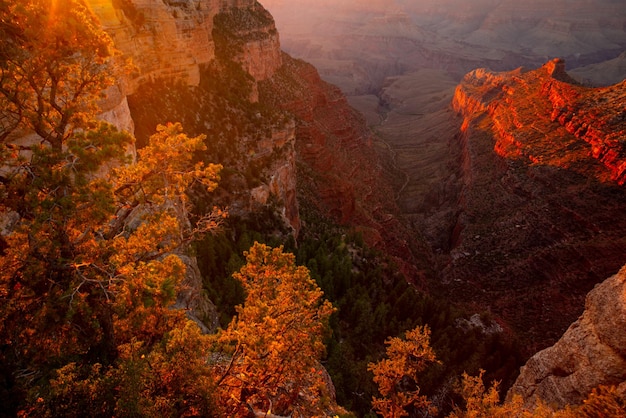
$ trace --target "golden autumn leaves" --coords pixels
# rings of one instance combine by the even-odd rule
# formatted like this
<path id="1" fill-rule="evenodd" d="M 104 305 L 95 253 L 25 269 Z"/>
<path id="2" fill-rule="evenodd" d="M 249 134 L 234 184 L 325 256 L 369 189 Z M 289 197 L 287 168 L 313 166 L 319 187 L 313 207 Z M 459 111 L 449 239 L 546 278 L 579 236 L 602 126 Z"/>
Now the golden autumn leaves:
<path id="1" fill-rule="evenodd" d="M 186 267 L 177 255 L 197 233 L 184 216 L 190 211 L 185 191 L 196 181 L 210 190 L 215 187 L 219 166 L 193 163 L 193 152 L 202 147 L 202 137 L 188 138 L 177 123 L 160 127 L 146 148 L 140 152 L 138 164 L 115 168 L 107 179 L 77 177 L 76 166 L 54 164 L 29 171 L 42 173 L 37 182 L 15 175 L 14 182 L 33 196 L 19 203 L 26 206 L 16 229 L 7 236 L 7 245 L 0 259 L 2 296 L 0 336 L 13 353 L 5 360 L 16 370 L 25 370 L 32 379 L 17 379 L 26 396 L 17 408 L 21 414 L 74 416 L 88 408 L 93 416 L 245 416 L 251 410 L 274 410 L 305 417 L 318 410 L 321 416 L 331 403 L 319 362 L 324 350 L 323 339 L 332 309 L 304 267 L 296 267 L 293 255 L 257 243 L 249 251 L 246 264 L 236 276 L 243 283 L 248 298 L 238 309 L 238 317 L 218 335 L 202 335 L 196 324 L 186 318 L 184 310 L 171 309 L 185 276 Z M 65 160 L 66 154 L 50 148 L 42 148 L 48 159 Z M 211 214 L 213 224 L 204 223 L 203 233 L 216 226 L 222 213 Z M 53 176 L 46 174 L 49 169 L 59 171 Z M 35 168 L 36 160 L 28 162 Z"/>
<path id="2" fill-rule="evenodd" d="M 92 114 L 98 111 L 97 105 L 105 88 L 113 84 L 112 67 L 113 44 L 109 36 L 101 30 L 98 20 L 83 2 L 76 0 L 67 0 L 51 2 L 47 0 L 30 0 L 0 3 L 0 36 L 1 40 L 0 55 L 3 64 L 0 68 L 0 106 L 2 110 L 2 122 L 0 126 L 0 140 L 12 139 L 11 134 L 32 130 L 52 147 L 60 148 L 65 141 L 72 136 L 74 129 L 80 128 L 90 120 Z"/>
<path id="3" fill-rule="evenodd" d="M 397 417 L 410 416 L 406 408 L 432 409 L 426 396 L 420 394 L 420 389 L 417 379 L 418 375 L 430 365 L 437 362 L 435 354 L 430 345 L 430 330 L 426 327 L 418 327 L 407 332 L 405 338 L 389 338 L 386 343 L 388 346 L 386 351 L 387 357 L 376 363 L 370 363 L 368 368 L 374 375 L 374 380 L 382 397 L 373 399 L 371 406 L 384 417 Z"/>

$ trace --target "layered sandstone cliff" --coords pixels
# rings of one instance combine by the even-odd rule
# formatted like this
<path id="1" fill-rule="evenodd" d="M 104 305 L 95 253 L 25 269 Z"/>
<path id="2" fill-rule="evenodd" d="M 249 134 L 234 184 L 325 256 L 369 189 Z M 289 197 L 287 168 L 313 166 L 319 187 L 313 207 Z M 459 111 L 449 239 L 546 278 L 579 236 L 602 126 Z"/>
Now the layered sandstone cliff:
<path id="1" fill-rule="evenodd" d="M 522 339 L 525 354 L 529 355 L 553 343 L 580 313 L 584 296 L 594 285 L 619 270 L 626 256 L 626 222 L 622 214 L 626 207 L 626 192 L 622 186 L 626 122 L 623 118 L 625 85 L 621 84 L 601 89 L 585 88 L 572 82 L 565 72 L 563 62 L 555 60 L 533 71 L 518 70 L 504 73 L 476 70 L 467 75 L 456 90 L 453 106 L 464 119 L 460 137 L 461 157 L 458 174 L 462 186 L 458 198 L 456 223 L 450 228 L 451 251 L 440 260 L 445 264 L 442 273 L 443 289 L 465 300 L 477 301 L 502 317 Z"/>
<path id="2" fill-rule="evenodd" d="M 539 400 L 557 408 L 581 403 L 593 389 L 601 385 L 618 387 L 618 394 L 626 400 L 626 313 L 626 266 L 618 273 L 595 287 L 586 297 L 585 310 L 578 320 L 574 322 L 556 344 L 534 355 L 521 370 L 521 374 L 509 392 L 509 398 L 514 394 L 522 395 L 527 407 L 531 407 Z"/>
<path id="3" fill-rule="evenodd" d="M 212 34 L 214 16 L 219 13 L 222 7 L 229 7 L 230 3 L 217 0 L 204 1 L 196 0 L 185 1 L 153 0 L 89 0 L 89 4 L 100 20 L 104 28 L 112 37 L 116 46 L 126 57 L 131 58 L 136 71 L 122 81 L 125 94 L 131 94 L 146 80 L 164 77 L 174 77 L 190 84 L 199 84 L 200 66 L 209 62 L 215 57 L 215 47 Z"/>
<path id="4" fill-rule="evenodd" d="M 153 87 L 155 83 L 195 88 L 199 86 L 202 78 L 220 78 L 210 73 L 217 68 L 211 66 L 219 57 L 220 53 L 238 64 L 253 79 L 247 99 L 257 101 L 256 82 L 271 77 L 282 64 L 279 40 L 272 16 L 255 0 L 190 0 L 186 1 L 154 0 L 89 0 L 90 5 L 101 21 L 104 28 L 112 37 L 116 47 L 121 53 L 120 62 L 130 61 L 131 71 L 120 76 L 116 86 L 111 88 L 102 104 L 103 112 L 101 117 L 122 129 L 133 131 L 136 122 L 141 125 L 138 134 L 146 136 L 153 131 L 156 124 L 172 120 L 178 110 L 152 109 L 161 114 L 162 120 L 146 120 L 135 111 L 139 105 L 149 109 L 152 103 L 138 103 L 145 94 L 145 90 Z M 249 192 L 251 204 L 266 205 L 271 194 L 284 203 L 282 213 L 297 233 L 299 223 L 295 190 L 295 159 L 293 155 L 293 126 L 287 125 L 271 127 L 267 135 L 250 138 L 245 135 L 235 140 L 256 147 L 254 160 L 277 151 L 288 154 L 281 164 L 274 163 L 265 168 L 267 182 Z M 211 124 L 206 115 L 196 114 L 193 119 L 199 125 Z M 192 129 L 199 133 L 204 133 L 206 129 Z M 197 112 L 191 106 L 187 113 Z M 131 96 L 131 110 L 127 105 Z"/>
<path id="5" fill-rule="evenodd" d="M 494 73 L 480 69 L 469 73 L 457 89 L 453 105 L 456 111 L 468 115 L 475 115 L 486 112 L 492 120 L 496 143 L 494 148 L 501 157 L 526 160 L 538 165 L 547 165 L 572 170 L 601 181 L 613 181 L 623 185 L 626 166 L 626 115 L 622 106 L 626 98 L 626 82 L 604 88 L 586 88 L 577 84 L 565 71 L 565 63 L 558 58 L 547 63 L 539 70 L 526 72 L 520 69 L 509 73 Z M 594 159 L 603 164 L 605 169 L 596 165 Z M 550 146 L 538 146 L 543 143 Z M 549 111 L 549 118 L 544 114 Z"/>
<path id="6" fill-rule="evenodd" d="M 298 204 L 296 196 L 295 131 L 294 123 L 287 119 L 266 121 L 261 112 L 252 111 L 252 104 L 258 100 L 257 82 L 272 76 L 282 64 L 278 35 L 272 17 L 260 4 L 252 0 L 88 0 L 90 5 L 111 37 L 119 53 L 116 59 L 122 66 L 115 85 L 108 89 L 100 105 L 102 111 L 100 117 L 121 129 L 136 133 L 139 147 L 146 142 L 158 123 L 181 121 L 188 135 L 208 134 L 207 147 L 215 152 L 205 156 L 209 161 L 221 163 L 237 173 L 224 179 L 231 182 L 232 190 L 225 199 L 218 199 L 214 204 L 226 206 L 231 215 L 254 213 L 270 206 L 281 215 L 296 236 L 300 226 Z M 215 329 L 217 315 L 215 307 L 202 293 L 203 281 L 195 257 L 180 254 L 187 266 L 185 289 L 178 297 L 178 306 L 186 308 L 205 330 Z M 236 63 L 237 76 L 229 73 L 228 62 Z M 220 147 L 231 149 L 228 156 L 220 156 Z M 229 84 L 233 86 L 232 92 L 222 87 Z"/>
<path id="7" fill-rule="evenodd" d="M 161 0 L 88 0 L 89 4 L 100 20 L 104 28 L 114 40 L 115 47 L 121 52 L 120 62 L 130 61 L 130 73 L 119 76 L 117 85 L 108 92 L 106 100 L 101 104 L 104 114 L 102 118 L 113 123 L 123 129 L 132 130 L 127 109 L 126 96 L 133 94 L 148 82 L 160 79 L 176 80 L 185 84 L 195 86 L 199 85 L 202 68 L 216 59 L 216 48 L 213 34 L 215 17 L 225 13 L 239 18 L 240 22 L 234 22 L 235 35 L 241 39 L 241 48 L 236 57 L 251 76 L 258 80 L 268 78 L 280 65 L 280 47 L 277 33 L 270 15 L 254 0 L 187 0 L 179 1 Z M 259 25 L 251 16 L 263 16 L 263 24 Z"/>

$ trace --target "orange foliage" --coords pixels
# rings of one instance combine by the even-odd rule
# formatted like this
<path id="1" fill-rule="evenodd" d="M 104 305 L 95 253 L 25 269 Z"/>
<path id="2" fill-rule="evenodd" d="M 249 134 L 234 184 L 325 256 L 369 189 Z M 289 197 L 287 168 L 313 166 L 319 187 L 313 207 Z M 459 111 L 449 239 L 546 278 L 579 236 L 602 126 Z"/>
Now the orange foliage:
<path id="1" fill-rule="evenodd" d="M 3 123 L 0 129 L 0 140 L 7 140 L 13 132 L 19 129 L 32 130 L 51 146 L 60 149 L 64 141 L 73 135 L 75 128 L 83 128 L 97 110 L 97 103 L 104 89 L 113 83 L 112 70 L 108 59 L 112 54 L 112 42 L 109 36 L 101 30 L 98 20 L 80 0 L 65 0 L 55 2 L 52 8 L 49 0 L 26 0 L 6 3 L 0 9 L 0 37 L 3 41 L 0 50 L 3 60 L 0 70 L 0 111 Z"/>
<path id="2" fill-rule="evenodd" d="M 386 418 L 395 418 L 409 415 L 407 408 L 425 408 L 433 410 L 427 398 L 420 394 L 420 389 L 418 385 L 418 374 L 431 364 L 436 363 L 436 356 L 430 345 L 430 330 L 426 327 L 418 327 L 406 333 L 405 339 L 397 338 L 391 338 L 386 341 L 387 347 L 387 358 L 368 365 L 368 369 L 374 374 L 374 381 L 377 385 L 382 397 L 373 399 L 372 404 L 373 408 Z"/>
<path id="3" fill-rule="evenodd" d="M 507 418 L 511 417 L 524 418 L 616 418 L 626 416 L 626 405 L 617 392 L 616 388 L 600 386 L 592 391 L 581 406 L 568 406 L 561 410 L 555 410 L 544 403 L 540 401 L 532 407 L 525 405 L 523 399 L 518 395 L 513 396 L 511 400 L 500 403 L 498 391 L 498 383 L 494 382 L 490 388 L 486 391 L 482 378 L 484 372 L 482 369 L 478 376 L 470 376 L 464 373 L 461 385 L 460 391 L 465 401 L 465 408 L 457 407 L 448 418 Z"/>
<path id="4" fill-rule="evenodd" d="M 323 414 L 324 409 L 330 405 L 323 371 L 319 361 L 324 351 L 323 338 L 327 328 L 327 323 L 333 309 L 329 302 L 322 299 L 322 292 L 310 276 L 306 267 L 296 267 L 294 255 L 282 253 L 282 248 L 273 249 L 256 242 L 246 255 L 247 263 L 235 276 L 243 285 L 247 294 L 245 303 L 237 308 L 238 315 L 221 335 L 219 339 L 221 343 L 231 347 L 231 357 L 227 365 L 223 364 L 218 383 L 220 398 L 230 416 L 248 416 L 251 410 L 265 411 L 272 410 L 279 414 L 297 417 L 308 417 Z"/>

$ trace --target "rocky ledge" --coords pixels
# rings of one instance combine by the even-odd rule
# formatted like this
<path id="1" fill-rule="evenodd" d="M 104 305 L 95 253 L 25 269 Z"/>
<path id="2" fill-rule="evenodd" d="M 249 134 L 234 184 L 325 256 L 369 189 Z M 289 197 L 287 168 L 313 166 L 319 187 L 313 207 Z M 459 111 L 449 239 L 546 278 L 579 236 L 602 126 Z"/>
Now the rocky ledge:
<path id="1" fill-rule="evenodd" d="M 626 99 L 626 81 L 612 86 L 601 88 L 582 87 L 566 73 L 564 60 L 554 58 L 538 70 L 526 71 L 521 68 L 511 72 L 495 73 L 482 69 L 475 70 L 467 75 L 457 89 L 453 105 L 460 114 L 470 116 L 486 110 L 494 125 L 493 130 L 496 143 L 494 148 L 499 155 L 506 158 L 526 160 L 537 165 L 548 165 L 575 171 L 601 181 L 614 181 L 622 185 L 626 180 L 626 111 L 623 104 Z"/>
<path id="2" fill-rule="evenodd" d="M 509 398 L 514 394 L 520 394 L 529 408 L 540 399 L 552 406 L 561 408 L 567 405 L 580 404 L 592 390 L 600 385 L 617 386 L 619 396 L 626 400 L 626 334 L 622 331 L 626 330 L 626 266 L 620 272 L 595 287 L 587 296 L 584 313 L 569 328 L 563 336 L 555 345 L 536 354 L 522 367 L 520 375 L 509 393 Z"/>

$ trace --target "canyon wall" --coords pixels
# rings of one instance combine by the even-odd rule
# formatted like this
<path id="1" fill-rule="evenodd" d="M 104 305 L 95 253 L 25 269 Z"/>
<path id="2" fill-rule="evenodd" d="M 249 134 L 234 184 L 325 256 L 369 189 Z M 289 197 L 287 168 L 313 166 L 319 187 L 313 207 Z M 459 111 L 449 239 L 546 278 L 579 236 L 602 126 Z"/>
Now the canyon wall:
<path id="1" fill-rule="evenodd" d="M 469 73 L 456 90 L 452 106 L 462 117 L 460 176 L 462 188 L 459 194 L 456 223 L 451 229 L 449 253 L 441 258 L 443 289 L 453 295 L 481 303 L 499 315 L 520 335 L 525 355 L 529 355 L 555 342 L 581 311 L 586 293 L 595 285 L 618 270 L 626 257 L 625 222 L 622 214 L 626 207 L 626 193 L 622 185 L 626 121 L 623 117 L 625 85 L 621 83 L 607 88 L 587 88 L 573 83 L 565 71 L 563 61 L 554 60 L 535 70 L 497 73 L 482 69 Z"/>
<path id="2" fill-rule="evenodd" d="M 259 81 L 270 77 L 282 65 L 279 39 L 272 18 L 258 3 L 252 0 L 239 1 L 209 0 L 172 1 L 164 0 L 89 0 L 90 5 L 101 21 L 104 28 L 113 38 L 115 46 L 122 54 L 116 59 L 121 63 L 130 62 L 129 70 L 118 78 L 117 85 L 111 88 L 101 106 L 103 110 L 101 117 L 122 129 L 133 131 L 134 123 L 128 104 L 128 96 L 140 96 L 150 83 L 158 82 L 173 83 L 190 87 L 199 87 L 201 77 L 212 77 L 207 68 L 216 58 L 216 44 L 214 33 L 221 37 L 228 36 L 238 42 L 230 58 L 239 63 L 254 80 Z M 262 205 L 266 203 L 268 193 L 278 196 L 285 204 L 283 211 L 288 222 L 297 231 L 299 224 L 295 194 L 295 163 L 293 159 L 285 165 L 278 165 L 268 169 L 268 184 L 264 187 L 259 186 L 249 195 L 251 200 Z M 273 148 L 282 149 L 288 136 L 293 142 L 293 129 L 286 125 L 284 131 L 275 129 L 266 137 L 259 140 L 257 152 L 262 155 L 273 152 Z M 215 22 L 216 16 L 222 16 L 228 21 L 216 31 Z M 157 123 L 163 123 L 171 119 L 165 116 L 162 121 L 151 121 L 148 130 L 152 131 Z M 252 102 L 257 100 L 256 86 L 254 82 L 249 98 Z M 233 32 L 224 35 L 224 29 Z"/>
<path id="3" fill-rule="evenodd" d="M 295 187 L 296 157 L 326 180 L 316 183 L 315 194 L 321 196 L 324 210 L 340 222 L 359 225 L 372 245 L 392 245 L 401 260 L 410 259 L 409 239 L 397 231 L 403 230 L 394 212 L 394 205 L 385 201 L 381 168 L 364 123 L 360 116 L 350 108 L 340 91 L 322 81 L 314 68 L 282 55 L 278 34 L 272 17 L 259 3 L 139 1 L 111 2 L 94 1 L 93 6 L 125 58 L 130 57 L 135 68 L 119 82 L 120 93 L 112 95 L 122 102 L 129 97 L 140 143 L 148 136 L 158 120 L 181 120 L 191 134 L 208 133 L 209 147 L 234 149 L 222 163 L 243 173 L 251 167 L 263 167 L 262 184 L 242 186 L 249 197 L 231 202 L 230 210 L 240 214 L 267 203 L 275 196 L 286 219 L 296 233 L 300 227 Z M 276 117 L 262 110 L 251 110 L 260 99 L 262 107 L 268 104 L 296 117 L 296 124 L 280 117 L 280 122 L 272 122 Z M 220 103 L 215 90 L 230 84 L 232 88 L 226 93 L 229 103 Z M 242 95 L 247 101 L 243 114 L 235 108 Z M 249 78 L 242 76 L 236 80 L 226 72 L 236 72 L 242 68 Z M 230 139 L 224 138 L 224 130 L 237 130 Z M 298 85 L 296 89 L 284 89 L 283 82 Z M 174 87 L 163 86 L 163 80 L 174 80 Z M 242 183 L 231 175 L 232 183 Z M 110 107 L 118 106 L 112 98 Z"/>
<path id="4" fill-rule="evenodd" d="M 368 245 L 382 249 L 393 257 L 406 277 L 415 283 L 424 284 L 425 271 L 429 269 L 429 254 L 417 232 L 413 231 L 405 224 L 395 201 L 390 173 L 374 146 L 372 134 L 367 128 L 363 116 L 350 107 L 345 97 L 337 87 L 322 81 L 316 69 L 311 65 L 285 54 L 283 58 L 284 65 L 274 76 L 260 84 L 260 102 L 284 109 L 296 117 L 296 146 L 297 156 L 302 168 L 298 174 L 309 204 L 313 204 L 339 224 L 351 226 L 362 233 Z"/>
<path id="5" fill-rule="evenodd" d="M 587 295 L 584 312 L 569 328 L 556 344 L 536 354 L 522 367 L 520 375 L 509 392 L 509 398 L 516 394 L 521 395 L 527 407 L 531 407 L 540 400 L 549 405 L 558 408 L 582 403 L 592 390 L 600 385 L 617 386 L 617 393 L 622 399 L 626 399 L 626 336 L 623 332 L 626 328 L 626 266 L 618 273 L 597 286 Z"/>
<path id="6" fill-rule="evenodd" d="M 148 82 L 160 79 L 175 80 L 191 86 L 199 85 L 202 68 L 214 60 L 216 55 L 213 33 L 215 16 L 226 11 L 251 10 L 263 14 L 268 14 L 255 0 L 190 0 L 180 1 L 158 0 L 88 0 L 89 4 L 121 54 L 116 60 L 125 65 L 116 85 L 107 92 L 107 98 L 101 104 L 104 113 L 102 118 L 115 124 L 122 129 L 132 128 L 128 115 L 126 97 L 133 94 Z M 274 26 L 270 15 L 262 28 L 253 21 L 248 27 L 239 24 L 239 31 L 236 35 L 244 39 L 243 48 L 237 57 L 249 74 L 258 81 L 271 76 L 280 65 L 280 46 L 277 32 Z M 247 16 L 247 12 L 237 12 L 232 15 Z"/>
<path id="7" fill-rule="evenodd" d="M 575 171 L 603 182 L 613 181 L 620 185 L 624 183 L 624 172 L 626 160 L 626 146 L 622 140 L 626 135 L 626 117 L 622 105 L 626 99 L 626 82 L 603 88 L 586 88 L 577 84 L 565 71 L 565 61 L 555 58 L 538 70 L 526 72 L 521 69 L 508 73 L 495 73 L 482 69 L 469 73 L 457 89 L 453 106 L 457 112 L 473 117 L 486 112 L 493 122 L 496 143 L 494 148 L 501 157 L 519 159 L 542 165 L 548 165 Z M 549 146 L 540 147 L 541 142 L 550 142 Z M 539 117 L 532 121 L 530 116 L 535 114 Z M 543 111 L 549 111 L 549 118 L 544 115 Z M 605 169 L 598 167 L 597 163 L 603 165 Z"/>
<path id="8" fill-rule="evenodd" d="M 112 38 L 118 53 L 115 58 L 119 68 L 116 84 L 107 90 L 100 104 L 102 111 L 99 117 L 122 129 L 136 134 L 139 148 L 144 145 L 159 123 L 181 121 L 188 135 L 215 134 L 206 138 L 208 149 L 229 148 L 233 150 L 231 158 L 220 159 L 216 154 L 207 155 L 208 161 L 221 163 L 230 170 L 247 171 L 250 166 L 256 167 L 254 184 L 242 180 L 243 174 L 230 183 L 237 184 L 226 198 L 206 196 L 200 200 L 214 199 L 214 204 L 224 206 L 233 216 L 258 212 L 273 206 L 296 237 L 300 226 L 296 187 L 295 128 L 293 121 L 282 119 L 273 123 L 264 122 L 260 113 L 248 111 L 258 99 L 257 82 L 271 76 L 282 65 L 279 38 L 270 14 L 253 0 L 88 0 L 89 5 L 99 18 L 104 29 Z M 177 305 L 190 310 L 190 314 L 206 332 L 218 326 L 215 306 L 203 294 L 203 280 L 195 257 L 180 253 L 187 267 L 185 291 L 179 294 Z M 223 65 L 215 62 L 235 62 L 243 71 L 242 79 L 247 93 L 233 100 L 244 100 L 241 105 L 225 103 L 223 99 L 212 102 L 218 94 L 205 86 L 219 84 L 216 80 L 230 77 Z M 227 107 L 229 115 L 219 119 L 214 110 L 220 106 Z M 246 108 L 247 118 L 240 117 L 238 108 Z M 225 138 L 224 131 L 234 131 Z"/>
<path id="9" fill-rule="evenodd" d="M 120 80 L 125 94 L 131 94 L 146 81 L 161 78 L 175 78 L 191 85 L 199 84 L 201 67 L 215 59 L 215 42 L 213 38 L 214 18 L 219 12 L 246 9 L 263 9 L 255 0 L 88 0 L 89 5 L 99 18 L 104 28 L 113 38 L 115 46 L 123 54 L 123 58 L 132 60 L 133 70 L 130 75 Z M 274 39 L 270 39 L 271 48 L 267 49 L 263 57 L 267 65 L 276 67 L 276 63 L 268 63 L 277 56 L 277 43 Z M 252 74 L 260 70 L 256 67 L 248 66 Z M 251 41 L 248 46 L 251 50 L 259 48 Z M 251 60 L 258 59 L 254 53 L 246 54 Z"/>

